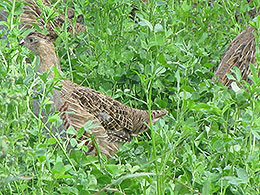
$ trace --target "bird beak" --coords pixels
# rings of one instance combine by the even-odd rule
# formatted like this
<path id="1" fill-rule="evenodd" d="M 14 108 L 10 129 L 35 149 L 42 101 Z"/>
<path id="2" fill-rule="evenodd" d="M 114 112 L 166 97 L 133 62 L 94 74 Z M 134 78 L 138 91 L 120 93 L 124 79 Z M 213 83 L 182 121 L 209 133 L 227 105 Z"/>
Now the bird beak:
<path id="1" fill-rule="evenodd" d="M 24 45 L 24 40 L 21 40 L 19 43 L 19 45 Z"/>

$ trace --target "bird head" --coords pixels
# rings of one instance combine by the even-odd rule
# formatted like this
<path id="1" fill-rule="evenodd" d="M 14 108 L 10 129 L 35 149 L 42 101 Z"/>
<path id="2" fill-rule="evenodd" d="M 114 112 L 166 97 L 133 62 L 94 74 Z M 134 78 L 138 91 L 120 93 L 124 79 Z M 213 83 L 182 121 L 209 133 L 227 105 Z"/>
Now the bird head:
<path id="1" fill-rule="evenodd" d="M 18 44 L 23 45 L 32 51 L 37 55 L 40 55 L 42 52 L 42 50 L 45 50 L 51 47 L 51 48 L 55 47 L 53 46 L 53 42 L 57 37 L 56 33 L 55 35 L 51 34 L 45 35 L 41 33 L 37 32 L 31 32 Z"/>

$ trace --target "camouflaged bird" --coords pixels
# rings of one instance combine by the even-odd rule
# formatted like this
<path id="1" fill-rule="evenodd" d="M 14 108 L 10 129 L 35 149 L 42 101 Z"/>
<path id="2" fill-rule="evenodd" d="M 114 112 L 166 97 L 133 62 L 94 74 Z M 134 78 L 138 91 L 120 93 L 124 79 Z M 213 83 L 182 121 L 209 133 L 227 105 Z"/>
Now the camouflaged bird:
<path id="1" fill-rule="evenodd" d="M 81 86 L 69 80 L 65 80 L 61 82 L 62 87 L 60 91 L 53 89 L 53 100 L 56 107 L 61 113 L 61 118 L 63 121 L 63 125 L 65 129 L 69 128 L 71 126 L 78 130 L 83 127 L 86 122 L 92 120 L 92 123 L 99 125 L 91 129 L 91 132 L 96 138 L 100 151 L 108 156 L 112 156 L 119 148 L 119 142 L 128 142 L 132 140 L 132 137 L 138 135 L 147 129 L 147 124 L 149 124 L 149 114 L 147 110 L 141 110 L 132 108 L 122 104 L 119 102 L 95 90 Z M 54 46 L 50 36 L 34 32 L 26 36 L 24 40 L 20 42 L 40 57 L 39 73 L 43 73 L 51 69 L 53 65 L 60 69 L 59 61 L 56 55 Z M 155 122 L 161 117 L 169 113 L 165 110 L 151 110 L 152 121 Z M 96 153 L 93 143 L 88 143 L 89 151 Z M 86 136 L 90 136 L 87 133 Z"/>
<path id="2" fill-rule="evenodd" d="M 53 21 L 48 21 L 50 22 L 46 23 L 42 16 L 43 12 L 40 7 L 45 6 L 47 9 L 52 10 L 53 13 L 55 13 L 50 2 L 47 0 L 42 0 L 42 5 L 40 6 L 40 2 L 39 2 L 35 0 L 25 0 L 23 4 L 23 7 L 24 11 L 21 16 L 21 20 L 22 24 L 25 28 L 29 29 L 33 28 L 33 25 L 38 25 L 42 30 L 45 26 L 49 33 L 51 32 L 54 33 L 55 31 L 55 27 L 62 28 L 62 26 L 65 22 L 65 16 L 59 13 L 58 14 Z M 70 23 L 70 18 L 71 20 L 73 16 L 74 18 L 74 13 L 72 9 L 68 7 L 68 17 L 67 21 L 69 24 L 67 30 L 69 32 L 77 34 L 86 30 L 85 26 L 79 23 L 76 23 L 75 26 Z"/>
<path id="3" fill-rule="evenodd" d="M 215 73 L 215 76 L 219 79 L 217 80 L 226 86 L 230 88 L 233 81 L 228 79 L 226 75 L 231 73 L 231 70 L 236 66 L 240 69 L 242 77 L 241 79 L 251 83 L 251 81 L 248 77 L 248 76 L 251 72 L 249 67 L 250 63 L 256 65 L 255 52 L 256 54 L 255 40 L 254 33 L 257 31 L 251 26 L 249 26 L 243 31 L 234 39 L 226 50 L 217 69 Z"/>

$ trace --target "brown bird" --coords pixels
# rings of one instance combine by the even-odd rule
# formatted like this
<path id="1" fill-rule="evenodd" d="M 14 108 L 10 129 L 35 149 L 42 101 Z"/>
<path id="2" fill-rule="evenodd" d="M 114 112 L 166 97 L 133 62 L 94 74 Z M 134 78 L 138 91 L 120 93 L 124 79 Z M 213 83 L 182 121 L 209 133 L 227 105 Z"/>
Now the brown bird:
<path id="1" fill-rule="evenodd" d="M 24 12 L 22 13 L 21 18 L 22 26 L 29 29 L 33 28 L 33 24 L 34 24 L 38 25 L 42 30 L 44 26 L 45 26 L 48 31 L 48 32 L 55 33 L 55 27 L 61 28 L 62 26 L 65 22 L 65 16 L 59 13 L 58 12 L 58 16 L 55 17 L 54 22 L 50 21 L 46 23 L 42 15 L 43 13 L 38 4 L 36 0 L 25 0 L 24 4 L 23 5 Z M 86 30 L 86 28 L 83 24 L 76 23 L 74 27 L 70 22 L 69 18 L 74 17 L 74 13 L 72 14 L 73 11 L 70 9 L 68 9 L 68 17 L 67 21 L 69 24 L 67 30 L 69 32 L 77 34 Z M 49 0 L 42 0 L 43 6 L 45 6 L 50 9 L 55 13 Z"/>
<path id="2" fill-rule="evenodd" d="M 241 79 L 251 83 L 251 81 L 248 77 L 248 76 L 251 72 L 249 68 L 250 63 L 256 65 L 255 52 L 256 54 L 255 39 L 253 33 L 257 32 L 256 31 L 252 26 L 249 26 L 243 31 L 234 39 L 226 50 L 217 69 L 215 73 L 215 75 L 222 84 L 229 87 L 230 88 L 233 81 L 228 79 L 226 75 L 231 73 L 231 71 L 236 65 L 240 70 L 242 75 Z"/>
<path id="3" fill-rule="evenodd" d="M 149 124 L 149 114 L 147 110 L 140 110 L 129 107 L 95 90 L 81 86 L 69 80 L 65 80 L 61 82 L 62 87 L 60 91 L 53 89 L 53 100 L 56 107 L 61 113 L 61 118 L 63 121 L 63 125 L 65 129 L 69 128 L 71 126 L 78 130 L 83 127 L 86 122 L 92 120 L 92 123 L 99 125 L 91 129 L 91 132 L 96 138 L 100 151 L 108 156 L 112 156 L 119 148 L 119 142 L 128 142 L 132 140 L 132 137 L 138 135 L 147 129 L 147 124 Z M 40 57 L 40 64 L 38 72 L 43 73 L 49 70 L 55 65 L 60 70 L 60 66 L 58 58 L 55 52 L 55 48 L 50 35 L 45 35 L 37 32 L 33 32 L 28 35 L 19 43 L 24 45 Z M 161 117 L 169 113 L 165 110 L 151 110 L 152 121 L 155 122 Z M 96 149 L 91 142 L 87 145 L 89 148 L 89 152 L 93 152 L 96 153 Z M 90 136 L 87 132 L 85 136 Z M 50 78 L 54 76 L 51 75 Z"/>

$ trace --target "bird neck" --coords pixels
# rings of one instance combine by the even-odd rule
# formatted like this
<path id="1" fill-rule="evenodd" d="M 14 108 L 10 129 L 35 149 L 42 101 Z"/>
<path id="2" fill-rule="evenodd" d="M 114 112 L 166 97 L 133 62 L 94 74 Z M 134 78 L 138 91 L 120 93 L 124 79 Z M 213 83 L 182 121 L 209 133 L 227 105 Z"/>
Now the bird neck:
<path id="1" fill-rule="evenodd" d="M 41 50 L 42 52 L 39 54 L 40 58 L 40 65 L 38 71 L 38 72 L 42 74 L 43 73 L 48 72 L 46 71 L 52 70 L 52 67 L 55 66 L 61 71 L 60 64 L 59 60 L 55 52 L 54 46 L 48 46 L 50 47 L 46 47 Z M 54 75 L 52 74 L 51 74 L 52 76 Z"/>

